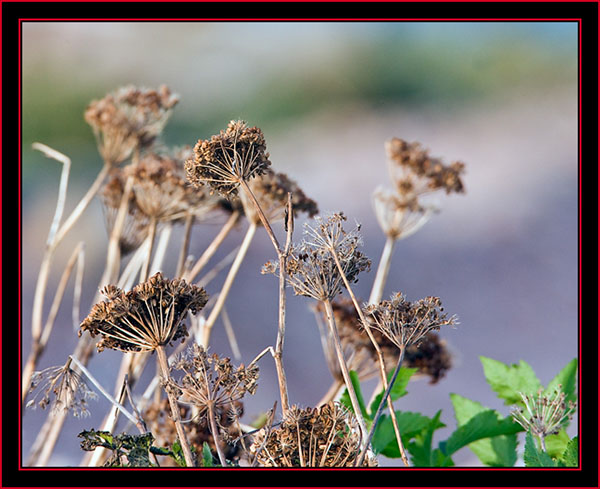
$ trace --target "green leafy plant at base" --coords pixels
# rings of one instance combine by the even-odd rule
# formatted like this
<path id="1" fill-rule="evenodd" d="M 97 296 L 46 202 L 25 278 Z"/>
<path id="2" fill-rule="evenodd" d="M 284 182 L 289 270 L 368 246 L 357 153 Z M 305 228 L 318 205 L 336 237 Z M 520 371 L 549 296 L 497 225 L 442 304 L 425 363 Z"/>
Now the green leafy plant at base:
<path id="1" fill-rule="evenodd" d="M 517 464 L 518 433 L 526 430 L 510 414 L 506 416 L 477 402 L 454 393 L 449 396 L 453 405 L 457 427 L 446 440 L 441 441 L 434 448 L 433 440 L 435 431 L 446 426 L 441 420 L 441 409 L 431 418 L 420 413 L 404 411 L 395 411 L 403 442 L 411 456 L 413 466 L 430 467 L 447 467 L 455 465 L 451 457 L 467 445 L 483 464 L 494 467 L 509 467 Z M 524 361 L 511 365 L 485 357 L 480 357 L 487 382 L 499 398 L 518 409 L 524 407 L 523 396 L 538 392 L 540 396 L 559 392 L 560 396 L 570 403 L 577 399 L 576 388 L 577 358 L 570 361 L 551 381 L 546 388 L 542 386 L 531 366 Z M 568 417 L 563 415 L 564 420 L 554 433 L 545 437 L 545 449 L 538 446 L 530 429 L 526 433 L 523 460 L 527 467 L 576 467 L 578 463 L 578 437 L 569 438 L 567 433 Z M 372 443 L 373 451 L 389 458 L 399 458 L 400 454 L 390 416 L 382 415 L 378 421 Z M 367 410 L 356 372 L 352 371 L 351 376 L 363 414 L 369 428 L 373 421 L 373 415 L 383 395 L 383 391 L 377 395 Z M 393 401 L 407 394 L 407 386 L 416 369 L 402 367 L 390 394 Z M 352 409 L 347 391 L 341 396 L 341 402 Z"/>

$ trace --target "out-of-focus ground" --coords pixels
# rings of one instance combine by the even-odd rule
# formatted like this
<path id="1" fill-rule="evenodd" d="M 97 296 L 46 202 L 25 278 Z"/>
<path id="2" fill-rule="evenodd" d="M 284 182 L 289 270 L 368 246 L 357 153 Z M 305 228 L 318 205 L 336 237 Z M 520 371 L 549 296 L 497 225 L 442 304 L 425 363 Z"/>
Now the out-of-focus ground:
<path id="1" fill-rule="evenodd" d="M 462 160 L 466 165 L 466 194 L 440 199 L 442 209 L 422 230 L 397 245 L 385 295 L 400 290 L 412 300 L 429 295 L 440 296 L 447 312 L 460 316 L 458 328 L 440 332 L 454 352 L 454 367 L 436 386 L 416 380 L 395 407 L 432 416 L 440 408 L 446 428 L 437 433 L 442 440 L 456 427 L 449 395 L 455 392 L 506 414 L 508 410 L 487 386 L 478 356 L 482 355 L 508 363 L 529 362 L 544 385 L 578 352 L 577 238 L 578 206 L 576 24 L 558 24 L 258 24 L 91 24 L 29 23 L 23 28 L 23 355 L 29 353 L 32 298 L 37 272 L 54 207 L 60 166 L 30 149 L 33 141 L 41 141 L 72 157 L 73 163 L 67 208 L 71 210 L 100 167 L 92 133 L 81 117 L 87 102 L 129 82 L 153 88 L 164 82 L 182 97 L 163 136 L 168 145 L 192 144 L 223 129 L 230 119 L 242 118 L 264 130 L 274 169 L 292 176 L 323 211 L 341 211 L 362 224 L 365 253 L 375 262 L 372 271 L 359 277 L 355 294 L 367 298 L 384 241 L 371 208 L 371 194 L 378 185 L 389 186 L 383 143 L 392 136 L 419 142 L 446 161 Z M 271 244 L 261 229 L 254 242 L 226 304 L 246 363 L 275 340 L 277 319 L 277 279 L 259 274 L 261 264 L 274 257 Z M 315 405 L 328 388 L 330 381 L 309 299 L 295 296 L 288 291 L 288 322 L 284 357 L 291 401 L 304 406 Z M 100 205 L 96 201 L 59 250 L 51 284 L 78 240 L 86 239 L 86 267 L 81 316 L 86 315 L 104 264 L 106 237 Z M 50 464 L 77 465 L 81 457 L 77 432 L 97 426 L 109 404 L 102 399 L 92 405 L 91 418 L 69 418 Z M 54 334 L 39 367 L 61 364 L 77 343 L 67 300 L 62 308 Z M 246 421 L 271 407 L 278 395 L 275 371 L 269 356 L 261 360 L 261 381 L 256 395 L 245 399 Z M 117 352 L 107 351 L 93 357 L 89 368 L 111 390 L 121 357 Z M 45 417 L 40 409 L 27 410 L 23 418 L 23 454 L 27 453 Z M 219 229 L 215 224 L 196 227 L 190 251 L 197 257 Z M 214 352 L 232 355 L 222 324 L 218 322 L 210 346 Z M 163 271 L 168 275 L 174 268 L 181 229 L 176 229 Z M 227 239 L 215 262 L 241 242 L 244 224 Z M 456 465 L 479 465 L 467 447 L 454 456 Z M 223 275 L 206 287 L 218 291 Z M 399 465 L 397 460 L 381 460 L 382 465 Z M 569 431 L 576 434 L 576 418 Z M 302 218 L 295 234 L 300 238 Z"/>

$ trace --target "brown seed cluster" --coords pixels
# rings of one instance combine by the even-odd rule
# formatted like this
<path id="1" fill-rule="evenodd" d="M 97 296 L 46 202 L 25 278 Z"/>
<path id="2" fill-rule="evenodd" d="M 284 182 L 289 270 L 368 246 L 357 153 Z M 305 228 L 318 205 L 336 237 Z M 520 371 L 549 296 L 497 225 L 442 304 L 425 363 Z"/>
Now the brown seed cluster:
<path id="1" fill-rule="evenodd" d="M 395 293 L 389 301 L 382 301 L 378 304 L 365 306 L 364 312 L 370 327 L 382 333 L 385 337 L 399 348 L 407 348 L 412 345 L 417 346 L 431 331 L 438 331 L 442 325 L 453 325 L 458 322 L 455 316 L 449 317 L 444 312 L 439 298 L 430 296 L 413 302 L 408 301 L 402 293 Z"/>
<path id="2" fill-rule="evenodd" d="M 276 222 L 285 218 L 288 198 L 288 193 L 292 193 L 292 210 L 295 218 L 301 212 L 307 213 L 309 217 L 313 217 L 319 212 L 317 204 L 313 199 L 308 198 L 295 181 L 289 178 L 286 174 L 275 172 L 268 168 L 263 174 L 253 179 L 249 184 L 250 189 L 256 198 L 262 210 L 267 218 L 271 223 Z M 246 217 L 252 222 L 259 224 L 260 220 L 255 207 L 246 194 L 243 192 L 239 194 Z"/>
<path id="3" fill-rule="evenodd" d="M 135 149 L 142 149 L 150 146 L 162 131 L 171 113 L 172 108 L 180 101 L 177 96 L 173 95 L 167 86 L 163 85 L 157 90 L 139 88 L 132 86 L 123 87 L 99 100 L 91 102 L 85 112 L 84 117 L 86 121 L 92 128 L 96 137 L 100 154 L 108 164 L 117 165 L 129 158 Z"/>
<path id="4" fill-rule="evenodd" d="M 164 346 L 188 334 L 184 321 L 189 310 L 194 314 L 205 306 L 208 297 L 204 289 L 187 283 L 181 279 L 165 279 L 159 271 L 146 281 L 137 285 L 130 292 L 124 292 L 112 285 L 106 286 L 102 292 L 108 300 L 95 304 L 86 319 L 81 323 L 79 334 L 88 330 L 92 336 L 101 335 L 102 339 L 97 346 L 99 351 L 109 348 L 126 352 L 131 351 L 153 351 L 159 346 Z"/>
<path id="5" fill-rule="evenodd" d="M 221 358 L 216 354 L 210 355 L 199 344 L 193 344 L 191 348 L 172 365 L 172 371 L 181 371 L 180 379 L 172 381 L 170 387 L 180 396 L 180 401 L 188 403 L 194 407 L 195 418 L 205 424 L 209 419 L 210 409 L 214 410 L 217 423 L 226 416 L 236 418 L 238 409 L 236 403 L 242 399 L 246 393 L 254 394 L 258 386 L 259 369 L 255 364 L 247 367 L 243 365 L 234 368 L 229 358 L 225 357 Z M 220 427 L 227 428 L 227 424 Z"/>
<path id="6" fill-rule="evenodd" d="M 36 404 L 43 409 L 50 405 L 53 412 L 67 411 L 71 410 L 74 416 L 79 417 L 89 416 L 88 405 L 88 400 L 97 398 L 96 394 L 88 387 L 84 379 L 68 365 L 57 367 L 50 367 L 34 373 L 32 377 L 29 392 L 30 399 L 26 406 L 35 408 Z"/>
<path id="7" fill-rule="evenodd" d="M 255 176 L 263 174 L 270 165 L 269 155 L 266 151 L 266 142 L 262 130 L 257 127 L 248 127 L 246 122 L 237 120 L 229 123 L 227 129 L 220 131 L 219 135 L 214 135 L 208 140 L 199 140 L 194 148 L 194 158 L 187 160 L 185 166 L 188 180 L 195 186 L 209 185 L 212 189 L 227 197 L 236 195 L 241 180 L 248 182 Z"/>
<path id="8" fill-rule="evenodd" d="M 263 428 L 255 436 L 249 451 L 256 457 L 260 466 L 271 467 L 353 467 L 360 452 L 360 436 L 357 422 L 353 415 L 338 403 L 332 402 L 319 407 L 302 409 L 296 406 L 292 407 L 279 426 L 273 429 Z M 375 457 L 367 456 L 362 466 L 377 466 Z"/>
<path id="9" fill-rule="evenodd" d="M 343 279 L 333 254 L 335 252 L 345 276 L 349 283 L 357 282 L 360 272 L 370 270 L 371 262 L 357 247 L 362 243 L 358 225 L 352 232 L 345 232 L 341 224 L 347 219 L 342 213 L 330 215 L 326 220 L 320 217 L 314 217 L 315 225 L 305 224 L 305 238 L 298 246 L 293 246 L 290 254 L 286 262 L 287 281 L 297 295 L 308 296 L 320 301 L 330 300 L 340 294 L 344 285 Z M 275 273 L 278 265 L 274 262 L 268 262 L 263 268 L 262 273 Z"/>
<path id="10" fill-rule="evenodd" d="M 347 298 L 340 298 L 331 302 L 334 316 L 344 354 L 349 370 L 355 370 L 361 380 L 367 380 L 378 373 L 376 350 L 361 324 L 359 316 L 351 300 Z M 403 361 L 403 367 L 418 369 L 416 375 L 429 377 L 431 385 L 437 383 L 452 366 L 452 358 L 445 341 L 441 339 L 436 332 L 428 332 L 418 345 L 411 345 L 406 349 Z M 387 371 L 393 369 L 397 360 L 398 352 L 397 346 L 378 330 L 372 330 L 373 335 L 382 352 L 386 366 Z M 335 379 L 342 380 L 340 369 L 330 335 L 324 331 L 325 336 L 324 347 L 325 354 L 329 368 Z M 314 309 L 326 320 L 325 307 L 319 302 Z"/>

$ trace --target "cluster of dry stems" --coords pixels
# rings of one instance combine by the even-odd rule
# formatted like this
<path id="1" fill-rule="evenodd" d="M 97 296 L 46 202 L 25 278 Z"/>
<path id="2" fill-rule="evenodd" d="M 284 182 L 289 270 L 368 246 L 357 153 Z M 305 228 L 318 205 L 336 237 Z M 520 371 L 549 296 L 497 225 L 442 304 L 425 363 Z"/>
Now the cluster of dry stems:
<path id="1" fill-rule="evenodd" d="M 373 207 L 386 239 L 368 303 L 361 303 L 351 288 L 372 263 L 361 251 L 360 225 L 349 230 L 343 213 L 320 216 L 317 206 L 288 175 L 272 171 L 263 131 L 242 121 L 231 121 L 225 130 L 190 147 L 167 149 L 158 138 L 178 100 L 167 87 L 151 90 L 128 86 L 89 104 L 84 118 L 92 127 L 104 165 L 91 187 L 67 218 L 63 218 L 71 161 L 68 157 L 38 142 L 33 147 L 63 164 L 58 201 L 37 280 L 33 307 L 32 346 L 22 374 L 22 403 L 52 408 L 26 460 L 27 465 L 47 465 L 68 412 L 86 414 L 93 386 L 113 404 L 98 429 L 114 433 L 121 414 L 143 434 L 151 431 L 157 446 L 170 446 L 178 440 L 188 467 L 197 466 L 204 443 L 208 443 L 221 466 L 377 466 L 370 444 L 379 416 L 388 408 L 404 465 L 409 465 L 389 394 L 401 366 L 415 366 L 434 383 L 450 366 L 450 357 L 437 332 L 441 326 L 456 324 L 456 317 L 444 314 L 439 298 L 429 297 L 412 302 L 399 292 L 382 301 L 395 242 L 417 231 L 436 209 L 428 200 L 433 193 L 462 193 L 463 163 L 444 164 L 416 144 L 393 138 L 386 147 L 393 190 L 376 190 Z M 275 260 L 266 263 L 262 271 L 278 277 L 278 318 L 262 318 L 278 324 L 274 344 L 257 353 L 250 364 L 234 367 L 229 359 L 210 351 L 211 331 L 220 316 L 233 337 L 225 312 L 224 304 L 255 234 L 262 227 L 272 242 Z M 314 300 L 314 308 L 333 382 L 318 406 L 303 408 L 290 403 L 284 365 L 287 289 Z M 85 259 L 83 242 L 77 245 L 56 286 L 48 283 L 56 250 L 95 197 L 102 202 L 109 239 L 105 267 L 90 312 L 81 320 L 79 301 Z M 80 340 L 64 365 L 37 371 L 72 272 L 76 271 L 73 320 L 79 328 Z M 255 394 L 259 375 L 258 361 L 270 353 L 277 371 L 281 417 L 278 421 L 272 399 L 264 405 L 268 414 L 256 427 L 242 422 L 244 396 Z M 91 356 L 107 348 L 124 352 L 112 395 L 86 370 Z M 349 374 L 353 370 L 361 380 L 379 376 L 379 390 L 385 391 L 372 423 L 366 424 Z M 197 260 L 188 254 L 192 228 L 217 216 L 226 216 L 221 230 Z M 248 226 L 242 243 L 225 260 L 201 276 L 230 231 L 245 218 Z M 163 267 L 164 253 L 174 225 L 184 226 L 176 269 L 171 276 Z M 81 464 L 96 466 L 107 462 L 107 451 L 99 447 L 85 456 Z M 156 358 L 156 375 L 145 388 L 137 383 L 151 357 Z M 294 240 L 294 223 L 300 212 L 308 216 L 302 241 Z M 226 265 L 228 269 L 221 291 L 210 290 L 209 281 Z M 354 409 L 348 410 L 337 400 L 345 387 Z M 55 293 L 44 323 L 45 300 L 50 289 Z M 156 465 L 167 465 L 171 459 L 154 457 Z M 283 233 L 274 231 L 281 222 Z"/>

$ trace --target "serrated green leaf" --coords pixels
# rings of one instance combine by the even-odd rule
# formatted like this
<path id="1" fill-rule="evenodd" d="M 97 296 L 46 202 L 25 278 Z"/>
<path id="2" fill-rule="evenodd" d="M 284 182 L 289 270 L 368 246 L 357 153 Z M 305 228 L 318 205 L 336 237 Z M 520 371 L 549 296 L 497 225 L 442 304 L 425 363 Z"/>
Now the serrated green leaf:
<path id="1" fill-rule="evenodd" d="M 550 435 L 545 438 L 546 451 L 552 458 L 556 458 L 563 454 L 570 440 L 570 438 L 565 429 L 561 429 L 557 434 Z"/>
<path id="2" fill-rule="evenodd" d="M 407 394 L 406 388 L 412 376 L 417 372 L 418 368 L 413 368 L 401 367 L 390 392 L 390 398 L 394 401 Z M 383 388 L 374 399 L 369 408 L 371 415 L 375 414 L 377 410 L 385 392 Z M 389 383 L 393 375 L 393 371 L 389 371 L 387 379 Z"/>
<path id="3" fill-rule="evenodd" d="M 516 434 L 508 434 L 482 439 L 468 444 L 469 448 L 479 459 L 483 463 L 490 466 L 513 466 L 517 459 L 516 447 L 518 443 Z M 458 426 L 465 425 L 476 415 L 489 409 L 479 403 L 468 399 L 457 394 L 450 394 Z M 500 413 L 494 411 L 499 422 L 503 419 Z"/>
<path id="4" fill-rule="evenodd" d="M 577 358 L 574 358 L 556 375 L 548 385 L 543 394 L 551 394 L 561 385 L 561 390 L 565 395 L 565 400 L 574 402 L 577 401 L 576 388 L 576 380 L 578 364 Z"/>
<path id="5" fill-rule="evenodd" d="M 577 467 L 579 464 L 579 450 L 578 437 L 576 436 L 569 441 L 565 450 L 559 459 L 560 466 L 569 467 Z"/>
<path id="6" fill-rule="evenodd" d="M 526 467 L 555 467 L 557 464 L 547 453 L 539 449 L 536 444 L 531 432 L 527 432 L 524 455 L 524 460 Z"/>
<path id="7" fill-rule="evenodd" d="M 441 412 L 440 409 L 431 420 L 427 427 L 414 437 L 414 441 L 410 442 L 406 447 L 407 451 L 410 453 L 413 466 L 422 467 L 432 467 L 439 463 L 439 450 L 432 450 L 433 435 L 436 430 L 446 426 L 440 422 Z"/>
<path id="8" fill-rule="evenodd" d="M 475 441 L 485 438 L 493 437 L 501 435 L 506 435 L 515 434 L 523 429 L 509 417 L 499 420 L 496 413 L 492 410 L 488 409 L 479 413 L 474 416 L 466 423 L 456 429 L 446 441 L 444 445 L 439 446 L 445 454 L 449 456 L 453 454 L 460 449 Z"/>
<path id="9" fill-rule="evenodd" d="M 202 455 L 202 467 L 214 467 L 215 465 L 213 459 L 212 453 L 210 447 L 207 442 L 203 442 Z"/>
<path id="10" fill-rule="evenodd" d="M 480 359 L 484 370 L 484 374 L 489 385 L 499 398 L 504 399 L 506 405 L 521 403 L 521 397 L 519 393 L 528 394 L 535 394 L 541 386 L 541 384 L 535 373 L 529 364 L 522 360 L 518 364 L 507 365 L 499 361 L 489 358 L 481 356 Z"/>
<path id="11" fill-rule="evenodd" d="M 371 418 L 367 413 L 362 392 L 358 375 L 355 371 L 351 370 L 349 373 L 352 384 L 356 393 L 357 400 L 362 413 L 363 418 L 366 420 Z M 354 413 L 354 411 L 348 390 L 346 387 L 339 401 L 350 410 Z"/>
<path id="12" fill-rule="evenodd" d="M 389 458 L 400 458 L 400 452 L 396 438 L 392 420 L 389 415 L 382 415 L 376 428 L 372 441 L 373 448 L 375 452 L 384 455 Z M 432 420 L 430 418 L 419 413 L 395 411 L 399 430 L 404 447 L 415 436 L 429 426 Z"/>

